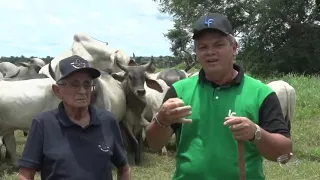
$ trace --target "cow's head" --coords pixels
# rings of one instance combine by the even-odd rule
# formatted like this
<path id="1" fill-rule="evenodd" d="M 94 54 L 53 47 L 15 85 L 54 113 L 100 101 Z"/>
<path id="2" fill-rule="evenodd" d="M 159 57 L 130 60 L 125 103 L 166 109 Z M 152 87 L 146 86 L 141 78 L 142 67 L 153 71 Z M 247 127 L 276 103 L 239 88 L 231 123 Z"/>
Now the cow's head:
<path id="1" fill-rule="evenodd" d="M 144 87 L 144 82 L 150 88 L 162 93 L 163 91 L 162 87 L 159 85 L 157 81 L 152 79 L 147 76 L 146 77 L 146 72 L 150 70 L 151 67 L 152 69 L 153 59 L 146 64 L 137 66 L 134 62 L 135 61 L 129 61 L 131 62 L 129 66 L 121 64 L 116 60 L 117 66 L 125 72 L 123 73 L 115 73 L 111 75 L 117 80 L 120 81 L 125 85 L 124 89 L 126 93 L 133 93 L 135 96 L 140 97 L 144 97 L 146 93 L 146 91 Z"/>
<path id="2" fill-rule="evenodd" d="M 30 64 L 34 64 L 39 66 L 42 67 L 47 64 L 41 59 L 39 58 L 29 58 L 28 60 Z"/>
<path id="3" fill-rule="evenodd" d="M 156 67 L 154 63 L 151 64 L 150 67 L 145 71 L 148 73 L 154 73 L 156 71 Z M 136 59 L 134 52 L 133 54 L 133 58 L 131 59 L 130 60 L 128 65 L 131 66 L 137 66 L 136 62 L 135 58 Z M 153 63 L 154 59 L 152 55 L 151 60 Z"/>
<path id="4" fill-rule="evenodd" d="M 31 63 L 25 62 L 19 62 L 18 64 L 24 67 L 27 67 L 28 69 L 28 73 L 32 73 L 31 72 L 34 74 L 35 72 L 37 75 L 42 67 L 41 65 Z"/>

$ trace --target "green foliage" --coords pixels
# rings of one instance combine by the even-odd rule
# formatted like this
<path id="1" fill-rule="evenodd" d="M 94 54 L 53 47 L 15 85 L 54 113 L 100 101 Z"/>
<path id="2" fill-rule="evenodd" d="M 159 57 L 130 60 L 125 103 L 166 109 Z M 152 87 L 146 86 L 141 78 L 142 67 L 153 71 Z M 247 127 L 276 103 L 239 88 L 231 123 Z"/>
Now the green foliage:
<path id="1" fill-rule="evenodd" d="M 291 72 L 313 74 L 318 72 L 320 68 L 320 63 L 319 59 L 320 53 L 320 0 L 302 0 L 298 1 L 294 0 L 241 0 L 243 1 L 229 0 L 225 1 L 219 0 L 210 1 L 206 0 L 152 0 L 159 3 L 161 12 L 169 14 L 174 17 L 174 27 L 164 36 L 171 41 L 171 50 L 175 56 L 181 56 L 181 53 L 192 52 L 192 44 L 191 37 L 193 22 L 202 15 L 207 12 L 218 12 L 227 15 L 233 25 L 236 34 L 240 39 L 240 51 L 237 60 L 247 69 L 256 74 L 268 74 L 276 72 L 283 73 L 287 73 Z"/>

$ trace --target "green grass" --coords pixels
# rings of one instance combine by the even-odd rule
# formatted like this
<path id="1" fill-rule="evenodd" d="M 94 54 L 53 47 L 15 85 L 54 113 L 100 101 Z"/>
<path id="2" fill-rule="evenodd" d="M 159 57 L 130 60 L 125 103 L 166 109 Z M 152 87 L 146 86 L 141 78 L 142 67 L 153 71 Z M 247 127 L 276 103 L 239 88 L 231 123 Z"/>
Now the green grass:
<path id="1" fill-rule="evenodd" d="M 276 77 L 262 78 L 262 82 L 269 82 L 273 80 L 281 79 L 286 81 L 296 89 L 297 97 L 297 105 L 295 119 L 292 123 L 292 136 L 294 144 L 294 154 L 301 162 L 297 165 L 282 168 L 276 163 L 265 161 L 265 173 L 267 177 L 267 180 L 309 180 L 320 179 L 320 117 L 320 93 L 318 92 L 320 89 L 320 78 L 318 77 L 297 76 L 293 75 L 289 75 L 282 77 Z M 133 171 L 132 175 L 134 180 L 153 180 L 170 179 L 174 171 L 174 160 L 172 156 L 168 157 L 150 153 L 144 153 L 143 159 L 144 163 L 139 167 L 132 167 Z M 18 179 L 16 178 L 17 170 L 12 169 L 8 162 L 2 160 L 0 167 L 0 179 L 9 180 Z M 25 137 L 23 137 L 21 131 L 17 131 L 16 134 L 18 155 L 21 155 L 25 140 Z"/>

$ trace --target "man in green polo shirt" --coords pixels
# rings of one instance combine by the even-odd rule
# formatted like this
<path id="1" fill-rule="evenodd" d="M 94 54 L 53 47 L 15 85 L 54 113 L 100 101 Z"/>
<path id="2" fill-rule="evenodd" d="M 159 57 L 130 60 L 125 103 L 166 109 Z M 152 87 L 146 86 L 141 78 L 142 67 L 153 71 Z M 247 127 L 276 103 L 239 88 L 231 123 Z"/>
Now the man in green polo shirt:
<path id="1" fill-rule="evenodd" d="M 290 138 L 290 131 L 284 119 L 278 97 L 273 90 L 261 82 L 245 74 L 242 68 L 233 63 L 234 57 L 237 52 L 237 43 L 233 35 L 232 27 L 226 16 L 216 13 L 209 13 L 196 20 L 193 36 L 197 58 L 202 67 L 198 75 L 176 82 L 167 92 L 160 110 L 146 130 L 147 140 L 150 146 L 155 149 L 160 149 L 166 145 L 174 132 L 181 132 L 177 143 L 176 170 L 173 177 L 174 180 L 234 180 L 239 179 L 237 140 L 245 141 L 245 155 L 247 180 L 264 180 L 263 165 L 263 157 L 274 162 L 281 155 L 292 152 L 292 142 Z"/>

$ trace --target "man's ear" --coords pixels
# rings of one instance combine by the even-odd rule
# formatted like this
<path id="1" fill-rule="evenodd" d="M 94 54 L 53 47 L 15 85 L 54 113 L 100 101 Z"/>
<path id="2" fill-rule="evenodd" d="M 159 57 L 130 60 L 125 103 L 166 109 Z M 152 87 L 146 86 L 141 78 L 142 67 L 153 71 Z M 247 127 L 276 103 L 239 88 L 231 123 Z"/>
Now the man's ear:
<path id="1" fill-rule="evenodd" d="M 233 56 L 235 56 L 239 53 L 238 52 L 239 45 L 237 41 L 235 41 L 232 46 L 233 50 Z"/>
<path id="2" fill-rule="evenodd" d="M 62 98 L 60 91 L 60 87 L 59 89 L 58 85 L 54 84 L 52 86 L 52 90 L 55 95 L 60 99 Z"/>

